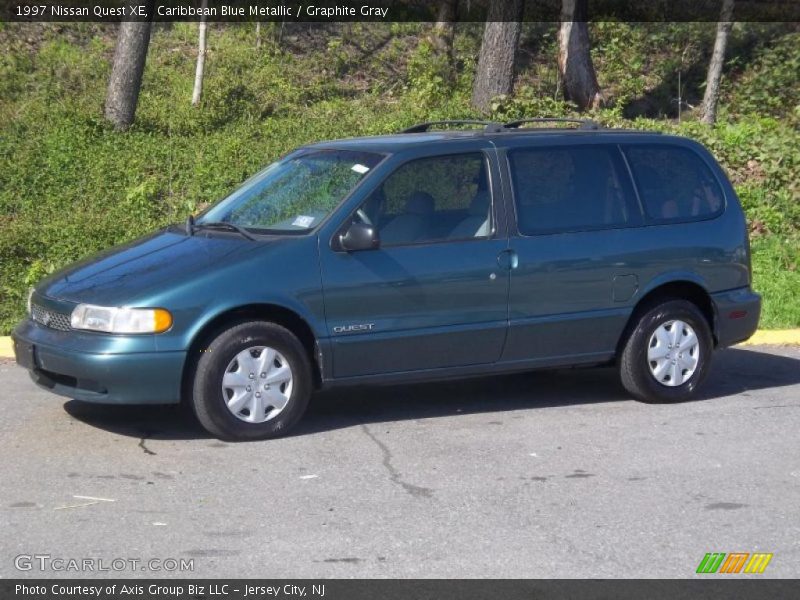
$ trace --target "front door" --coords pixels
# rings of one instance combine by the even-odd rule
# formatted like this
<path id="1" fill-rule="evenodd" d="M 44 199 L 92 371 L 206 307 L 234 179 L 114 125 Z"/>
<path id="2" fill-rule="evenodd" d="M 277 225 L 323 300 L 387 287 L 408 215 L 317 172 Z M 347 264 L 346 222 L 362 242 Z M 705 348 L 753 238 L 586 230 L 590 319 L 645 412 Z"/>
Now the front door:
<path id="1" fill-rule="evenodd" d="M 499 359 L 506 336 L 509 271 L 501 265 L 508 249 L 504 218 L 498 218 L 500 189 L 495 152 L 488 147 L 469 153 L 429 156 L 402 163 L 377 186 L 344 227 L 354 220 L 374 225 L 382 241 L 378 249 L 349 252 L 321 243 L 321 264 L 327 323 L 332 342 L 334 378 L 349 377 L 492 363 Z"/>

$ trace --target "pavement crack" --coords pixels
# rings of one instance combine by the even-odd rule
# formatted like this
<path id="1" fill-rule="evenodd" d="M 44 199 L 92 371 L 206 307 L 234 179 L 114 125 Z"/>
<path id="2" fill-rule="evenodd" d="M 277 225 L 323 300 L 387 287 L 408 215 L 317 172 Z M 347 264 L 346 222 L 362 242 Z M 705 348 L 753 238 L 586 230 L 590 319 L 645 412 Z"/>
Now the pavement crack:
<path id="1" fill-rule="evenodd" d="M 148 448 L 146 444 L 146 440 L 153 434 L 149 432 L 143 432 L 143 434 L 139 441 L 138 445 L 143 451 L 147 455 L 152 455 L 154 456 L 158 454 Z"/>
<path id="2" fill-rule="evenodd" d="M 433 489 L 411 484 L 403 480 L 401 474 L 392 463 L 393 456 L 387 445 L 376 437 L 364 423 L 361 427 L 366 436 L 370 438 L 381 450 L 383 457 L 382 463 L 389 474 L 390 479 L 393 483 L 402 487 L 406 492 L 415 497 L 431 497 L 433 494 Z"/>

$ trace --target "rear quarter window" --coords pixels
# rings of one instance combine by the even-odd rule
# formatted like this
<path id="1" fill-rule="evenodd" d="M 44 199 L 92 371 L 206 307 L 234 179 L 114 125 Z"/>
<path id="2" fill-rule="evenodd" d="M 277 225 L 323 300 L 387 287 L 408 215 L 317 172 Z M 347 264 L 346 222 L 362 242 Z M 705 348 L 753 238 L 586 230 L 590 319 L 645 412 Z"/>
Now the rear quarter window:
<path id="1" fill-rule="evenodd" d="M 724 195 L 716 178 L 704 160 L 694 151 L 684 147 L 657 145 L 628 146 L 624 150 L 635 180 L 646 214 L 651 220 L 659 222 L 702 220 L 714 217 L 722 212 L 724 205 Z"/>

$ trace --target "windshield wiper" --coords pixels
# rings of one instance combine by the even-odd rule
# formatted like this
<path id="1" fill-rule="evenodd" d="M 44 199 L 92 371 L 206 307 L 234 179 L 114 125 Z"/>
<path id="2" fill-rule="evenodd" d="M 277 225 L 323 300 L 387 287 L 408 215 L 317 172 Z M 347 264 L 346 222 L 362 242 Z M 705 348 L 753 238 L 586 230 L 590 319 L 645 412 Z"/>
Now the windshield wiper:
<path id="1" fill-rule="evenodd" d="M 211 229 L 232 231 L 238 233 L 247 239 L 253 241 L 257 239 L 244 228 L 238 225 L 232 223 L 219 221 L 213 221 L 211 222 L 192 222 L 189 235 L 196 231 L 204 229 Z"/>

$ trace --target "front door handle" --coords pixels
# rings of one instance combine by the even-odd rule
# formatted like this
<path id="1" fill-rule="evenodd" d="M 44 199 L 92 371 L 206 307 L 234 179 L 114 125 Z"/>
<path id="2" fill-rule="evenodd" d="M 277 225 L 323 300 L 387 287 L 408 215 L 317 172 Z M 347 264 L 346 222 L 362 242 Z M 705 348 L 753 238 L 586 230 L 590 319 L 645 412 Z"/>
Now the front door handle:
<path id="1" fill-rule="evenodd" d="M 512 270 L 518 268 L 519 259 L 518 254 L 512 249 L 507 249 L 500 252 L 497 257 L 497 262 L 500 267 L 507 270 Z"/>

